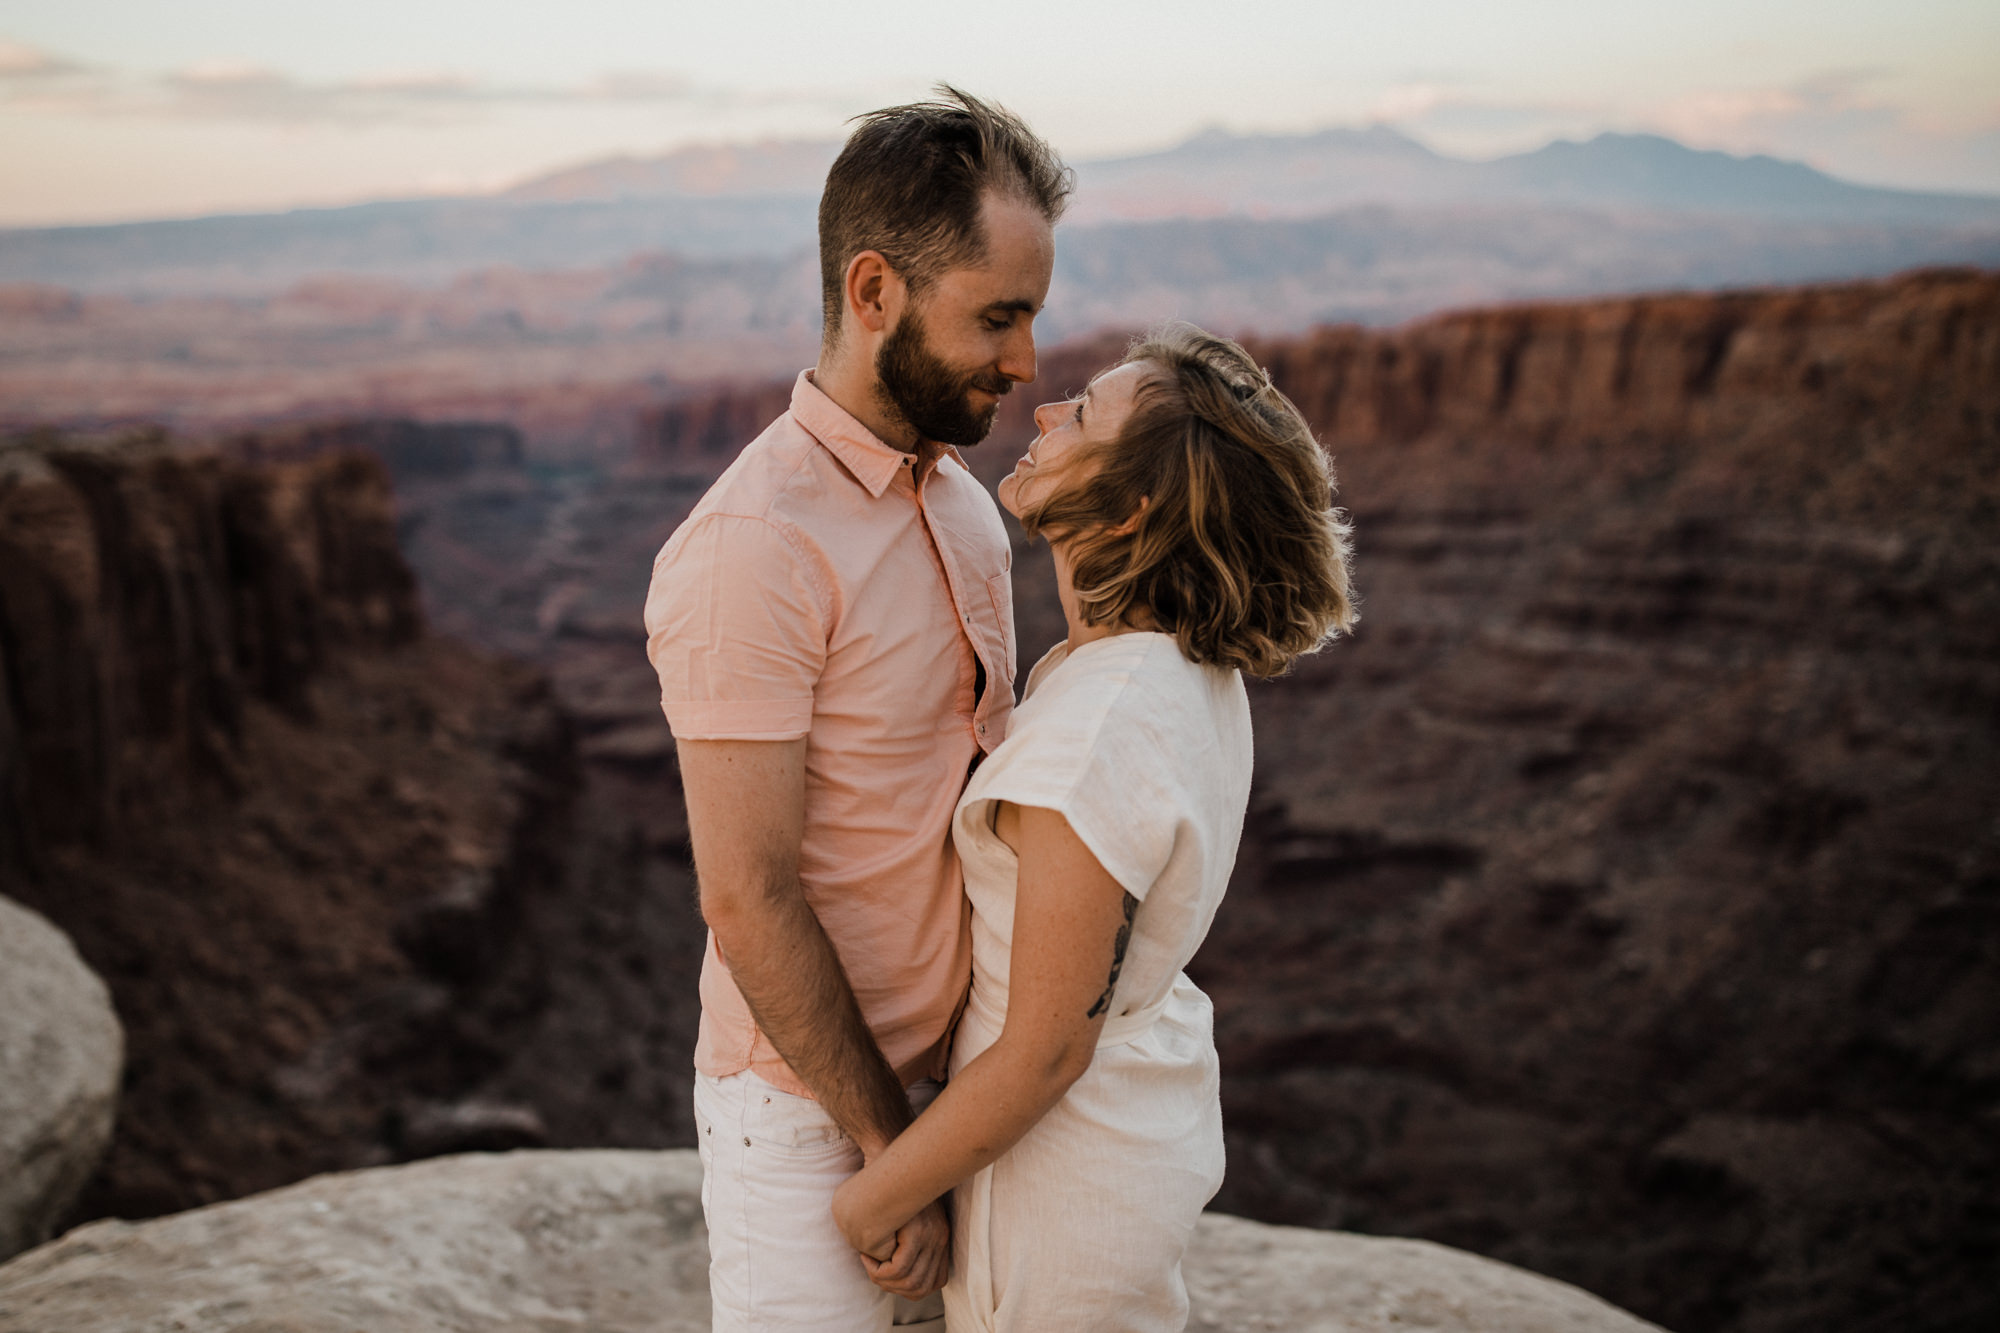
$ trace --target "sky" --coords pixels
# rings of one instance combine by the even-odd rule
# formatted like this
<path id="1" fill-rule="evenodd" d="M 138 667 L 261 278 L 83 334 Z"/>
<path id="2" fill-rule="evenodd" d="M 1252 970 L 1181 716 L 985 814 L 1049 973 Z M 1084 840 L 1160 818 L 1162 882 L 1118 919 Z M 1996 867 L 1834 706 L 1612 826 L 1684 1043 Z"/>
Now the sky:
<path id="1" fill-rule="evenodd" d="M 918 97 L 941 78 L 1018 110 L 1073 161 L 1164 148 L 1198 131 L 1298 132 L 1337 125 L 1392 124 L 1443 152 L 1482 158 L 1609 130 L 1662 132 L 1695 146 L 1787 156 L 1861 183 L 2000 194 L 2000 4 L 1993 0 L 1647 0 L 1235 0 L 1019 0 L 991 7 L 913 0 L 874 4 L 757 0 L 692 5 L 663 0 L 174 0 L 0 0 L 0 225 L 43 225 L 249 211 L 494 189 L 567 165 L 617 154 L 655 154 L 691 144 L 840 136 L 847 116 Z"/>

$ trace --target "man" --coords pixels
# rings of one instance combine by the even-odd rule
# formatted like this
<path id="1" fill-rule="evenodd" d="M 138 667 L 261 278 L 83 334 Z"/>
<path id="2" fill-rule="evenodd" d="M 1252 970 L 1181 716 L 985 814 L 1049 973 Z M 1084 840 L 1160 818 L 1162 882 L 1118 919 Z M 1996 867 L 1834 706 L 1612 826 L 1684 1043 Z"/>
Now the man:
<path id="1" fill-rule="evenodd" d="M 834 1189 L 888 1144 L 936 1090 L 970 974 L 966 915 L 947 825 L 970 768 L 1005 736 L 1015 670 L 1007 539 L 995 507 L 953 451 L 985 437 L 1002 396 L 1035 376 L 1032 323 L 1046 296 L 1070 174 L 1051 149 L 1009 113 L 945 87 L 937 100 L 867 115 L 830 170 L 819 213 L 824 322 L 821 357 L 795 384 L 790 410 L 745 449 L 657 557 L 646 612 L 650 651 L 677 746 L 709 943 L 703 967 L 695 1097 L 717 1330 L 875 1330 L 942 1319 L 936 1296 L 949 1266 L 949 1222 L 935 1205 L 901 1231 L 893 1253 L 864 1260 L 847 1246 L 830 1217 Z"/>

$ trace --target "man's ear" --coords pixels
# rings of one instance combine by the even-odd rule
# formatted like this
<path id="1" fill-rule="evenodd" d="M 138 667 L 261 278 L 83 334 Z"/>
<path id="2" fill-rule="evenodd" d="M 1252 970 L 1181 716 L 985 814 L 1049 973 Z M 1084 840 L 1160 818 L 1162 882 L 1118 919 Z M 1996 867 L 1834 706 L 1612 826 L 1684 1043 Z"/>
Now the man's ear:
<path id="1" fill-rule="evenodd" d="M 892 325 L 906 295 L 903 280 L 878 251 L 866 250 L 856 254 L 847 267 L 845 278 L 846 314 L 871 332 L 881 333 Z"/>

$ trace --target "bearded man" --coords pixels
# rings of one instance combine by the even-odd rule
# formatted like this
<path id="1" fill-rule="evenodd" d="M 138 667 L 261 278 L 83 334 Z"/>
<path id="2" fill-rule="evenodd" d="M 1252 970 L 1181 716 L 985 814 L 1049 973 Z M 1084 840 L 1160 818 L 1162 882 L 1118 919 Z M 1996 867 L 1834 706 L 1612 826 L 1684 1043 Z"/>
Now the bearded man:
<path id="1" fill-rule="evenodd" d="M 1054 226 L 1067 200 L 1072 176 L 1051 148 L 1008 112 L 943 86 L 937 100 L 866 115 L 831 169 L 818 213 L 825 328 L 817 366 L 799 375 L 788 411 L 745 448 L 656 558 L 646 609 L 648 645 L 677 747 L 708 940 L 702 978 L 695 1101 L 717 1330 L 876 1330 L 942 1320 L 935 1294 L 949 1271 L 949 1221 L 936 1204 L 905 1226 L 889 1256 L 857 1256 L 832 1222 L 835 1189 L 889 1144 L 936 1091 L 969 975 L 967 916 L 948 822 L 971 767 L 1004 739 L 1016 675 L 1007 536 L 994 505 L 955 452 L 985 437 L 1003 395 L 1036 374 L 1032 326 L 1051 281 Z"/>

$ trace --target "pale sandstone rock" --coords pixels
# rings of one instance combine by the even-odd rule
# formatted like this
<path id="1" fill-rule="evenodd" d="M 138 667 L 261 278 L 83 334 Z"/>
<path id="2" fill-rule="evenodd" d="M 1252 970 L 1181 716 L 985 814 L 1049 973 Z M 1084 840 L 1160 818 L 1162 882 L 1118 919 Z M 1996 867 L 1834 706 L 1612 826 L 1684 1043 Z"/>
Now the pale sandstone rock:
<path id="1" fill-rule="evenodd" d="M 353 1333 L 433 1333 L 589 1330 L 593 1333 L 694 1333 L 710 1325 L 698 1160 L 692 1151 L 525 1151 L 457 1157 L 318 1178 L 266 1194 L 143 1223 L 97 1222 L 0 1267 L 0 1333 Z M 1203 1220 L 1188 1267 L 1195 1333 L 1265 1329 L 1338 1333 L 1644 1333 L 1652 1327 L 1564 1284 L 1431 1244 L 1275 1227 L 1212 1214 Z"/>
<path id="2" fill-rule="evenodd" d="M 1185 1266 L 1192 1308 L 1189 1333 L 1417 1333 L 1662 1333 L 1658 1328 L 1574 1287 L 1521 1269 L 1424 1241 L 1274 1226 L 1210 1212 L 1201 1220 Z"/>
<path id="3" fill-rule="evenodd" d="M 67 936 L 40 915 L 8 899 L 0 897 L 0 1258 L 45 1241 L 61 1213 L 71 1204 L 102 1157 L 111 1137 L 123 1060 L 123 1034 L 105 985 L 78 955 Z"/>
<path id="4" fill-rule="evenodd" d="M 143 1223 L 94 1222 L 0 1268 L 0 1329 L 10 1333 L 250 1333 L 495 1333 L 500 1330 L 691 1333 L 708 1329 L 705 1235 L 700 1213 L 698 1160 L 692 1152 L 526 1151 L 441 1158 L 403 1166 L 321 1176 L 271 1192 Z"/>

